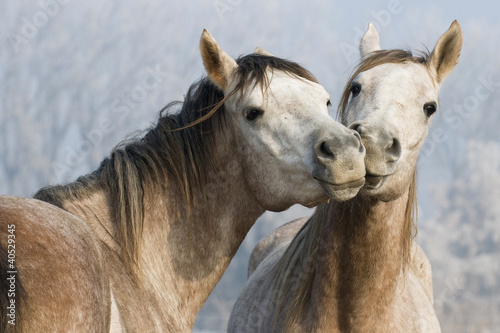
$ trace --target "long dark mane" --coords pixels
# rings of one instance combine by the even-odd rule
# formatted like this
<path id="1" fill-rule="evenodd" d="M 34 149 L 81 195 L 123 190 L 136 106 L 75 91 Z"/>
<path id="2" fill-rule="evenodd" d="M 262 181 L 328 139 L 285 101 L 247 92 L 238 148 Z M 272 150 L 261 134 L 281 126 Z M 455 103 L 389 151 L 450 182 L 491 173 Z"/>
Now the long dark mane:
<path id="1" fill-rule="evenodd" d="M 206 77 L 201 79 L 189 88 L 183 103 L 177 102 L 170 103 L 160 113 L 157 124 L 141 138 L 119 144 L 93 173 L 79 178 L 74 182 L 66 185 L 51 186 L 40 189 L 33 197 L 53 204 L 64 209 L 64 202 L 70 200 L 81 200 L 98 190 L 103 190 L 107 194 L 112 218 L 116 231 L 115 239 L 121 248 L 123 259 L 130 264 L 137 263 L 144 218 L 144 195 L 147 190 L 159 193 L 174 189 L 180 191 L 184 209 L 189 210 L 195 193 L 201 193 L 210 171 L 219 169 L 218 156 L 214 152 L 218 143 L 217 136 L 225 132 L 227 125 L 224 102 L 233 95 L 258 86 L 265 92 L 269 86 L 268 69 L 282 71 L 294 77 L 317 82 L 315 78 L 305 69 L 296 63 L 275 57 L 253 54 L 238 58 L 237 62 L 238 66 L 235 74 L 236 88 L 226 95 Z M 173 110 L 180 105 L 180 111 Z"/>

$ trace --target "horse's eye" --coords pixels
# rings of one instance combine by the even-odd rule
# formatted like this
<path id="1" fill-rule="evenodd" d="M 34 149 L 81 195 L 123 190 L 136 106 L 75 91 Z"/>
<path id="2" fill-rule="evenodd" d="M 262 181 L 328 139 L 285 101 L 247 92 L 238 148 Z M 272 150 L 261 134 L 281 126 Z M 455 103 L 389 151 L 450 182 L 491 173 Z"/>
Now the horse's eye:
<path id="1" fill-rule="evenodd" d="M 331 102 L 329 99 L 326 104 L 328 108 L 329 107 L 331 106 Z"/>
<path id="2" fill-rule="evenodd" d="M 435 113 L 437 109 L 437 104 L 434 102 L 429 102 L 431 103 L 426 103 L 423 108 L 425 113 L 427 117 L 429 117 Z"/>
<path id="3" fill-rule="evenodd" d="M 256 108 L 255 108 L 252 107 L 245 110 L 244 115 L 245 119 L 249 121 L 253 121 L 255 120 L 263 114 L 263 110 Z"/>
<path id="4" fill-rule="evenodd" d="M 361 91 L 361 85 L 358 83 L 354 82 L 351 84 L 350 91 L 352 95 L 352 99 L 353 98 L 357 96 L 358 96 Z"/>

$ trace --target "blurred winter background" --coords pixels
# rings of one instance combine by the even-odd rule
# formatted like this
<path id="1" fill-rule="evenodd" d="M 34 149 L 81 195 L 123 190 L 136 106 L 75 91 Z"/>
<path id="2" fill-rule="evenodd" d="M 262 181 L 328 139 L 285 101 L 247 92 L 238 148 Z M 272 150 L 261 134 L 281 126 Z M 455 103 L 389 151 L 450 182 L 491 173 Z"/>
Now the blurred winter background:
<path id="1" fill-rule="evenodd" d="M 297 61 L 312 71 L 332 95 L 332 102 L 337 102 L 344 83 L 358 60 L 357 46 L 368 22 L 372 21 L 380 32 L 382 48 L 432 49 L 439 36 L 457 19 L 464 30 L 464 43 L 459 65 L 445 82 L 440 96 L 441 108 L 433 123 L 419 160 L 419 241 L 433 264 L 435 305 L 444 332 L 500 332 L 500 94 L 500 24 L 498 20 L 500 5 L 486 0 L 433 2 L 428 0 L 328 1 L 209 0 L 205 1 L 130 1 L 18 0 L 0 2 L 0 194 L 30 196 L 40 187 L 72 180 L 95 169 L 111 149 L 129 133 L 146 128 L 154 121 L 159 110 L 170 101 L 182 99 L 189 85 L 204 73 L 198 49 L 199 36 L 205 27 L 233 57 L 252 52 L 258 45 L 279 56 Z M 245 280 L 248 256 L 256 242 L 275 227 L 298 216 L 310 214 L 310 210 L 297 206 L 284 213 L 266 213 L 254 226 L 222 280 L 198 316 L 195 328 L 196 332 L 223 332 L 234 300 Z"/>

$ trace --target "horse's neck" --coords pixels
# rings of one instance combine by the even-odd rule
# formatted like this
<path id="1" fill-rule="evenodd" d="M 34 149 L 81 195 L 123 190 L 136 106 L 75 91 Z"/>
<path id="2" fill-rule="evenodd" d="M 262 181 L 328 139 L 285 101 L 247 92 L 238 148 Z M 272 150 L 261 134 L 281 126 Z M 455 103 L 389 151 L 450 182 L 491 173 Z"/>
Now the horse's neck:
<path id="1" fill-rule="evenodd" d="M 393 202 L 384 202 L 359 196 L 351 202 L 343 203 L 331 203 L 330 220 L 325 227 L 324 237 L 320 247 L 320 258 L 327 258 L 327 264 L 319 264 L 315 283 L 321 284 L 320 288 L 314 287 L 313 290 L 322 290 L 318 303 L 332 302 L 336 303 L 320 305 L 319 308 L 328 311 L 335 309 L 335 316 L 340 319 L 338 323 L 340 331 L 376 331 L 377 323 L 387 323 L 395 300 L 398 284 L 402 282 L 403 243 L 405 219 L 408 192 Z M 330 317 L 326 314 L 320 318 Z"/>
<path id="2" fill-rule="evenodd" d="M 232 179 L 227 179 L 227 189 L 210 192 L 207 201 L 197 202 L 198 207 L 193 207 L 190 217 L 165 216 L 169 210 L 168 201 L 161 198 L 156 198 L 156 208 L 148 211 L 145 217 L 143 250 L 141 257 L 150 283 L 154 284 L 155 290 L 163 293 L 162 297 L 169 302 L 168 306 L 177 310 L 187 320 L 193 322 L 187 324 L 192 326 L 196 315 L 223 274 L 247 233 L 256 220 L 264 211 L 244 190 L 245 186 L 239 176 Z"/>
<path id="3" fill-rule="evenodd" d="M 139 259 L 141 272 L 137 275 L 143 288 L 156 298 L 155 303 L 161 308 L 168 308 L 178 312 L 183 321 L 181 325 L 189 327 L 194 324 L 196 315 L 221 277 L 248 231 L 264 210 L 247 191 L 242 176 L 242 170 L 232 169 L 228 172 L 220 171 L 225 179 L 214 179 L 211 185 L 199 190 L 194 197 L 196 198 L 188 216 L 180 212 L 185 210 L 186 204 L 180 201 L 179 192 L 174 187 L 162 194 L 157 191 L 144 189 L 144 221 Z M 83 198 L 69 199 L 64 202 L 64 209 L 78 216 L 87 222 L 104 244 L 118 255 L 121 247 L 113 237 L 116 227 L 111 221 L 110 205 L 108 201 L 109 196 L 101 188 Z M 115 295 L 118 301 L 120 295 Z"/>

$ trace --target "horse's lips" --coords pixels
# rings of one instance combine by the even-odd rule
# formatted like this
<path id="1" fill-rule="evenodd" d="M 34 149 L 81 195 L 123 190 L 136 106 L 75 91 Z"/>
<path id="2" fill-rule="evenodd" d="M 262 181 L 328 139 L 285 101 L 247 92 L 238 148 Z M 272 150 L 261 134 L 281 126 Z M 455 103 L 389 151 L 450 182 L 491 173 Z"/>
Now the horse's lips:
<path id="1" fill-rule="evenodd" d="M 363 177 L 359 179 L 351 182 L 340 184 L 334 184 L 318 178 L 314 178 L 319 181 L 322 186 L 328 186 L 331 191 L 338 191 L 355 188 L 361 188 L 365 183 L 365 178 Z"/>
<path id="2" fill-rule="evenodd" d="M 376 189 L 380 187 L 386 178 L 393 174 L 381 175 L 366 174 L 365 179 L 365 188 L 368 189 Z"/>

